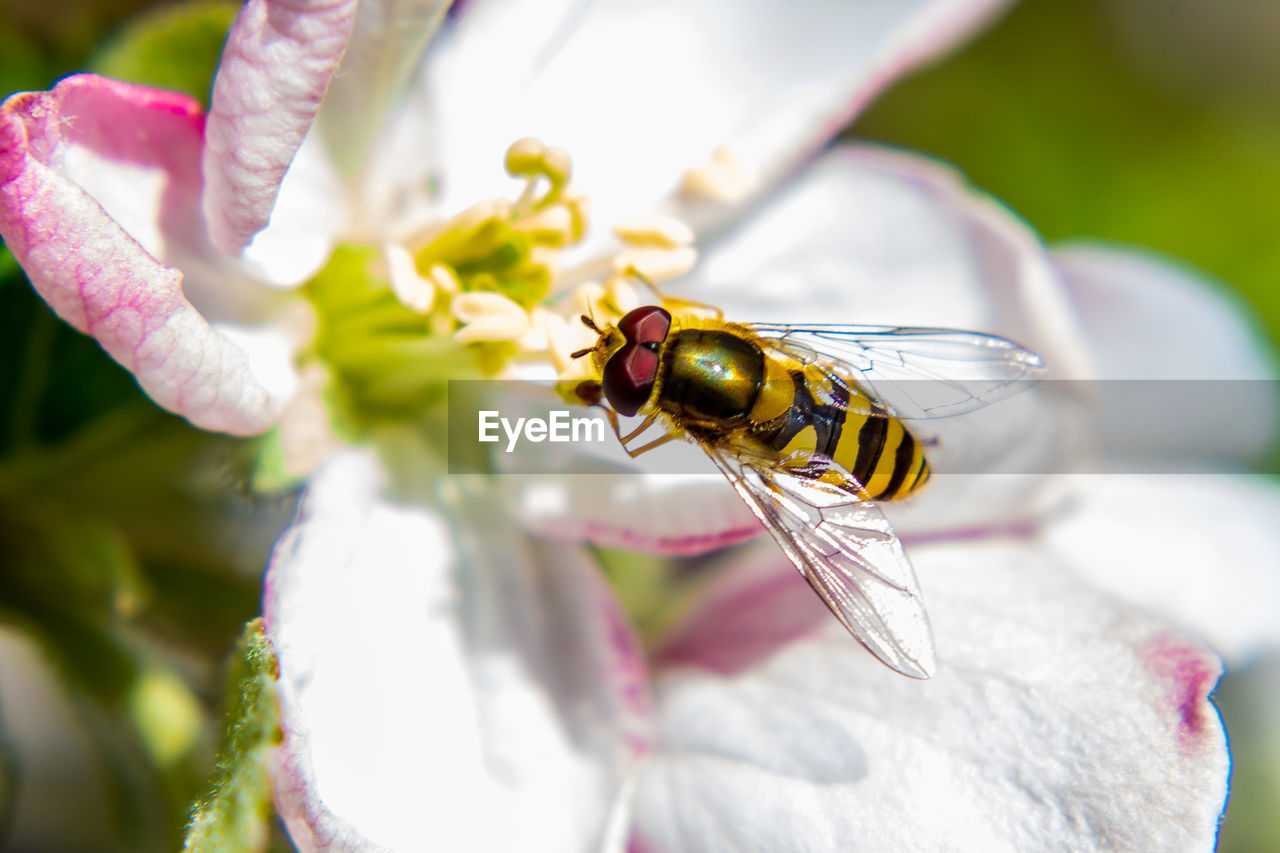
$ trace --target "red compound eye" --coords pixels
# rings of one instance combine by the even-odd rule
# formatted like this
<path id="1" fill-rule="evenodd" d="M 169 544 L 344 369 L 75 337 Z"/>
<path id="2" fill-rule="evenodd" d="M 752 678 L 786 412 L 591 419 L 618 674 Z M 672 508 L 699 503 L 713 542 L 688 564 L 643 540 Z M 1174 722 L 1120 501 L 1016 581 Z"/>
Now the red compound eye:
<path id="1" fill-rule="evenodd" d="M 627 340 L 639 344 L 660 344 L 665 340 L 671 325 L 671 315 L 663 308 L 656 306 L 644 306 L 632 310 L 620 319 L 616 326 Z"/>
<path id="2" fill-rule="evenodd" d="M 628 343 L 610 358 L 603 371 L 603 383 L 605 395 L 612 406 L 621 416 L 634 416 L 648 399 L 652 391 L 658 368 L 659 358 L 656 351 L 634 343 Z"/>

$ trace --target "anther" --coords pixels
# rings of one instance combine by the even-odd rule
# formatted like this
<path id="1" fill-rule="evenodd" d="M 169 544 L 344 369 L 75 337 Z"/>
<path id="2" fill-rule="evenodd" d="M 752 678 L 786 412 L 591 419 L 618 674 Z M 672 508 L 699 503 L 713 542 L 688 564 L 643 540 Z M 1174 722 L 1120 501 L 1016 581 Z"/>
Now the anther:
<path id="1" fill-rule="evenodd" d="M 696 264 L 697 254 L 691 246 L 673 249 L 631 249 L 620 252 L 614 259 L 614 271 L 623 275 L 635 274 L 639 277 L 654 281 L 665 281 L 684 275 Z"/>
<path id="2" fill-rule="evenodd" d="M 692 230 L 684 223 L 672 217 L 655 214 L 653 215 L 625 220 L 616 224 L 613 229 L 614 233 L 621 240 L 635 247 L 652 247 L 669 249 L 683 247 L 692 243 L 695 236 Z"/>
<path id="3" fill-rule="evenodd" d="M 523 138 L 513 143 L 507 150 L 505 158 L 505 167 L 508 173 L 514 176 L 523 176 L 540 173 L 545 146 L 541 141 L 535 138 Z"/>
<path id="4" fill-rule="evenodd" d="M 514 340 L 520 337 L 529 329 L 529 318 L 524 309 L 503 294 L 490 292 L 471 292 L 461 294 L 453 299 L 450 307 L 454 316 L 465 325 L 454 334 L 455 340 L 462 342 L 489 340 Z"/>

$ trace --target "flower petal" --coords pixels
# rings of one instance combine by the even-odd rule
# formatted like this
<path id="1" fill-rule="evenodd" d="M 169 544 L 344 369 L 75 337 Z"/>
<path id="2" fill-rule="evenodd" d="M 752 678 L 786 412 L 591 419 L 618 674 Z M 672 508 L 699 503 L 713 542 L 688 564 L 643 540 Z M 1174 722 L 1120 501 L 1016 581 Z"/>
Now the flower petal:
<path id="1" fill-rule="evenodd" d="M 705 553 L 750 539 L 762 532 L 759 523 L 728 484 L 707 462 L 708 472 L 700 475 L 644 475 L 637 472 L 614 474 L 581 473 L 556 477 L 527 477 L 515 475 L 502 478 L 508 497 L 521 524 L 534 532 L 555 539 L 590 542 L 599 545 L 664 555 L 683 556 Z"/>
<path id="2" fill-rule="evenodd" d="M 935 160 L 871 144 L 845 144 L 822 156 L 745 225 L 710 247 L 696 271 L 697 297 L 722 306 L 735 319 L 780 323 L 832 322 L 949 327 L 991 332 L 1014 338 L 1042 355 L 1056 378 L 1086 377 L 1090 369 L 1064 290 L 1043 246 L 1023 221 L 972 186 L 956 170 Z"/>
<path id="3" fill-rule="evenodd" d="M 647 740 L 648 703 L 643 662 L 624 618 L 581 552 L 527 542 L 492 515 L 492 504 L 464 509 L 467 478 L 451 480 L 448 521 L 437 511 L 387 498 L 379 468 L 371 455 L 350 453 L 336 457 L 317 474 L 297 521 L 277 547 L 268 576 L 265 621 L 280 664 L 280 698 L 285 741 L 276 771 L 277 801 L 294 841 L 302 849 L 597 849 L 618 799 L 621 776 Z"/>
<path id="4" fill-rule="evenodd" d="M 733 675 L 756 665 L 789 644 L 827 626 L 833 617 L 811 587 L 794 570 L 784 571 L 776 544 L 769 539 L 728 557 L 734 564 L 705 588 L 687 615 L 663 635 L 652 655 L 655 666 L 662 669 L 694 667 L 725 675 Z"/>
<path id="5" fill-rule="evenodd" d="M 114 359 L 135 374 L 140 385 L 157 403 L 204 428 L 238 434 L 260 433 L 272 424 L 282 404 L 256 376 L 256 364 L 228 338 L 215 332 L 183 295 L 181 272 L 158 261 L 152 252 L 188 253 L 174 243 L 200 244 L 199 219 L 195 198 L 202 117 L 197 103 L 186 97 L 87 75 L 62 80 L 51 92 L 19 94 L 5 102 L 0 118 L 0 233 L 42 297 L 66 322 L 93 336 Z M 81 181 L 108 198 L 110 213 Z"/>
<path id="6" fill-rule="evenodd" d="M 248 0 L 229 34 L 212 90 L 203 167 L 206 182 L 204 206 L 211 239 L 218 248 L 234 257 L 268 223 L 280 189 L 280 184 L 306 136 L 349 40 L 356 16 L 357 0 Z M 326 200 L 317 193 L 316 204 L 324 205 Z"/>
<path id="7" fill-rule="evenodd" d="M 1255 461 L 1272 445 L 1280 423 L 1280 396 L 1277 392 L 1277 359 L 1245 307 L 1225 289 L 1166 258 L 1099 245 L 1078 244 L 1055 250 L 1053 258 L 1063 272 L 1102 380 L 1099 395 L 1105 446 L 1115 455 L 1185 455 L 1243 465 Z M 1188 407 L 1187 399 L 1200 401 Z"/>
<path id="8" fill-rule="evenodd" d="M 1184 265 L 1144 250 L 1132 250 L 1101 244 L 1073 243 L 1053 250 L 1053 261 L 1066 275 L 1067 289 L 1081 318 L 1083 330 L 1094 353 L 1101 379 L 1275 379 L 1276 355 L 1265 346 L 1262 332 L 1246 305 L 1226 287 L 1206 279 Z"/>
<path id="9" fill-rule="evenodd" d="M 900 74 L 959 41 L 1006 4 L 998 0 L 918 0 L 891 3 L 848 0 L 796 3 L 693 1 L 531 4 L 493 1 L 470 3 L 451 41 L 431 65 L 433 99 L 438 105 L 448 210 L 495 193 L 494 169 L 508 143 L 532 135 L 568 150 L 574 157 L 576 181 L 592 196 L 592 214 L 608 226 L 621 215 L 644 213 L 677 187 L 686 171 L 708 162 L 717 148 L 730 145 L 756 180 L 746 194 L 764 189 L 837 133 L 867 101 Z"/>
<path id="10" fill-rule="evenodd" d="M 646 851 L 751 848 L 825 850 L 1211 849 L 1226 792 L 1228 758 L 1222 725 L 1207 697 L 1221 671 L 1215 658 L 1195 644 L 1089 590 L 1026 542 L 1010 541 L 917 548 L 912 554 L 927 591 L 939 654 L 938 676 L 926 683 L 906 679 L 884 668 L 835 626 L 812 639 L 792 643 L 758 667 L 728 678 L 697 670 L 674 671 L 659 683 L 659 738 L 636 787 L 636 831 Z"/>
<path id="11" fill-rule="evenodd" d="M 1073 510 L 1047 530 L 1047 539 L 1060 560 L 1096 586 L 1200 636 L 1234 665 L 1260 650 L 1280 648 L 1280 538 L 1274 522 L 1280 515 L 1280 488 L 1264 477 L 1235 476 L 1113 475 L 1081 478 L 1076 490 L 1077 500 Z"/>

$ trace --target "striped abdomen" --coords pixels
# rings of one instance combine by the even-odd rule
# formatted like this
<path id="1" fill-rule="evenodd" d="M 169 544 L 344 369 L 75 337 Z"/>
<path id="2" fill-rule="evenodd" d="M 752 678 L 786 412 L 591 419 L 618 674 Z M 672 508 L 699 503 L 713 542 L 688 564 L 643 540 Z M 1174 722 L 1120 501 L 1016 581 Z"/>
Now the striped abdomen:
<path id="1" fill-rule="evenodd" d="M 782 411 L 763 423 L 758 419 L 752 436 L 785 457 L 803 451 L 835 462 L 851 474 L 863 488 L 860 497 L 883 500 L 905 497 L 921 487 L 929 479 L 930 471 L 921 446 L 902 423 L 856 388 L 848 385 L 820 368 L 811 365 L 803 369 L 788 369 L 785 380 L 776 369 L 763 389 L 757 411 L 768 400 L 772 400 L 774 408 Z"/>

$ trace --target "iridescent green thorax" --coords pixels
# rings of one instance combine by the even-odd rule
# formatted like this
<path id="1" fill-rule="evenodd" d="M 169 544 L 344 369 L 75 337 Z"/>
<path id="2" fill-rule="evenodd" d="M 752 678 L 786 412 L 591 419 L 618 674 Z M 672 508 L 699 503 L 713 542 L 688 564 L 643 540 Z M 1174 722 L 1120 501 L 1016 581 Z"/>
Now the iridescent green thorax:
<path id="1" fill-rule="evenodd" d="M 749 340 L 725 331 L 700 329 L 686 329 L 675 332 L 669 340 L 666 349 L 668 368 L 661 380 L 658 406 L 683 419 L 726 427 L 745 421 L 757 395 L 763 376 L 763 357 L 759 348 Z"/>

